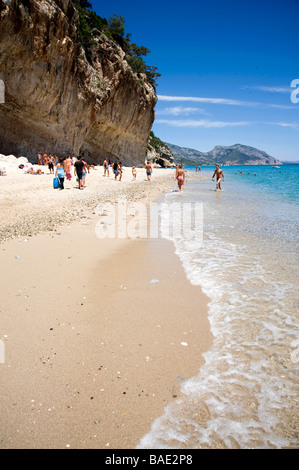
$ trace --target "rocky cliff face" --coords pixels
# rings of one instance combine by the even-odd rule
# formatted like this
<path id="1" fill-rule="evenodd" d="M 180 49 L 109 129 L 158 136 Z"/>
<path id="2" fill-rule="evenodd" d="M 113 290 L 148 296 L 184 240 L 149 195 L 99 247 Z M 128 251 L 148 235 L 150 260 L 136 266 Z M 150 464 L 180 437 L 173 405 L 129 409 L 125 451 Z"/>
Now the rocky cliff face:
<path id="1" fill-rule="evenodd" d="M 146 149 L 150 131 L 154 118 L 154 108 L 157 99 L 154 89 L 136 76 L 124 59 L 124 53 L 119 46 L 102 34 L 97 38 L 98 58 L 91 66 L 87 61 L 83 50 L 78 39 L 78 14 L 71 0 L 0 0 L 0 75 L 5 85 L 5 103 L 0 105 L 0 153 L 26 156 L 31 161 L 35 160 L 38 152 L 49 152 L 59 155 L 69 154 L 76 156 L 81 153 L 92 162 L 99 163 L 105 157 L 121 160 L 125 164 L 143 164 L 146 157 Z"/>

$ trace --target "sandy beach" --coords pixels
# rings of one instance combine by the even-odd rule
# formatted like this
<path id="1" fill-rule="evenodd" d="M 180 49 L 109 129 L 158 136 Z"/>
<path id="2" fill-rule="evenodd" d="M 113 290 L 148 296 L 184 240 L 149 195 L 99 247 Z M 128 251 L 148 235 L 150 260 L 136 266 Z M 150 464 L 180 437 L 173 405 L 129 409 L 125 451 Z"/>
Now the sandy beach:
<path id="1" fill-rule="evenodd" d="M 96 231 L 99 215 L 97 209 L 98 203 L 117 204 L 118 198 L 125 196 L 128 201 L 148 203 L 157 201 L 165 192 L 175 190 L 174 170 L 155 169 L 150 182 L 146 181 L 144 169 L 137 169 L 137 181 L 132 181 L 131 168 L 125 168 L 122 182 L 115 181 L 113 176 L 103 177 L 103 167 L 96 167 L 87 177 L 87 188 L 79 192 L 73 178 L 64 191 L 53 190 L 52 175 L 28 175 L 18 172 L 0 178 L 1 260 L 1 326 L 0 335 L 5 355 L 0 367 L 1 379 L 1 409 L 0 448 L 5 449 L 30 448 L 133 449 L 150 429 L 153 420 L 162 414 L 164 407 L 181 396 L 180 384 L 186 379 L 195 375 L 203 362 L 202 353 L 208 349 L 212 340 L 207 314 L 207 299 L 198 287 L 192 286 L 187 279 L 171 242 L 161 239 L 97 238 Z"/>

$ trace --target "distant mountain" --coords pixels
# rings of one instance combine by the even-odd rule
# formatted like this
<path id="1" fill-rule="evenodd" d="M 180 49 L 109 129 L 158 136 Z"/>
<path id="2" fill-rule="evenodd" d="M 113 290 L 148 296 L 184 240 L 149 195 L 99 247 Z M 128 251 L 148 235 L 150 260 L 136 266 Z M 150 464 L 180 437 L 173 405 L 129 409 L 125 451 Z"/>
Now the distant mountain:
<path id="1" fill-rule="evenodd" d="M 238 144 L 230 146 L 217 146 L 212 150 L 208 152 L 202 152 L 193 149 L 180 147 L 166 142 L 167 147 L 171 150 L 175 158 L 175 163 L 181 163 L 185 165 L 213 165 L 217 163 L 224 165 L 275 165 L 282 164 L 282 162 L 272 157 L 265 152 L 249 146 Z"/>

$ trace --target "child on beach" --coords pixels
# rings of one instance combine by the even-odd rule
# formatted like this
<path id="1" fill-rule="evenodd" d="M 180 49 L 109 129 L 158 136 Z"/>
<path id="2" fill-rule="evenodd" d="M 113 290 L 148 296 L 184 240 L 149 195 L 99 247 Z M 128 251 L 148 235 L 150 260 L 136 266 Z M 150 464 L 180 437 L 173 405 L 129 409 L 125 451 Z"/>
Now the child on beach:
<path id="1" fill-rule="evenodd" d="M 87 163 L 83 160 L 82 160 L 84 167 L 83 165 L 82 180 L 82 185 L 84 189 L 86 184 L 87 167 L 88 167 Z"/>
<path id="2" fill-rule="evenodd" d="M 133 166 L 132 169 L 133 180 L 136 180 L 136 176 L 137 174 L 135 166 Z"/>
<path id="3" fill-rule="evenodd" d="M 123 170 L 122 167 L 122 162 L 120 162 L 118 167 L 119 175 L 119 181 L 121 181 L 122 177 Z"/>

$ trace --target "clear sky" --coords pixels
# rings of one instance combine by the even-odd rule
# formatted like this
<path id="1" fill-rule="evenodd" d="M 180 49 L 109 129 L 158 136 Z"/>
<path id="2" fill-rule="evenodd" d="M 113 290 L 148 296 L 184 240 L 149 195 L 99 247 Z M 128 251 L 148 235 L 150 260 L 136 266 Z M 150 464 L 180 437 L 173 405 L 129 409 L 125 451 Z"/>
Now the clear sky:
<path id="1" fill-rule="evenodd" d="M 299 99 L 299 0 L 229 0 L 223 1 L 183 0 L 152 0 L 148 2 L 133 0 L 113 0 L 109 2 L 98 0 L 90 0 L 96 13 L 107 19 L 115 14 L 125 17 L 125 31 L 131 34 L 131 41 L 152 51 L 144 59 L 146 64 L 158 67 L 158 71 L 162 76 L 157 79 L 158 102 L 155 109 L 156 116 L 153 128 L 155 135 L 165 142 L 202 151 L 209 151 L 217 145 L 231 145 L 238 143 L 258 148 L 281 160 L 299 160 L 299 103 L 292 102 Z"/>

